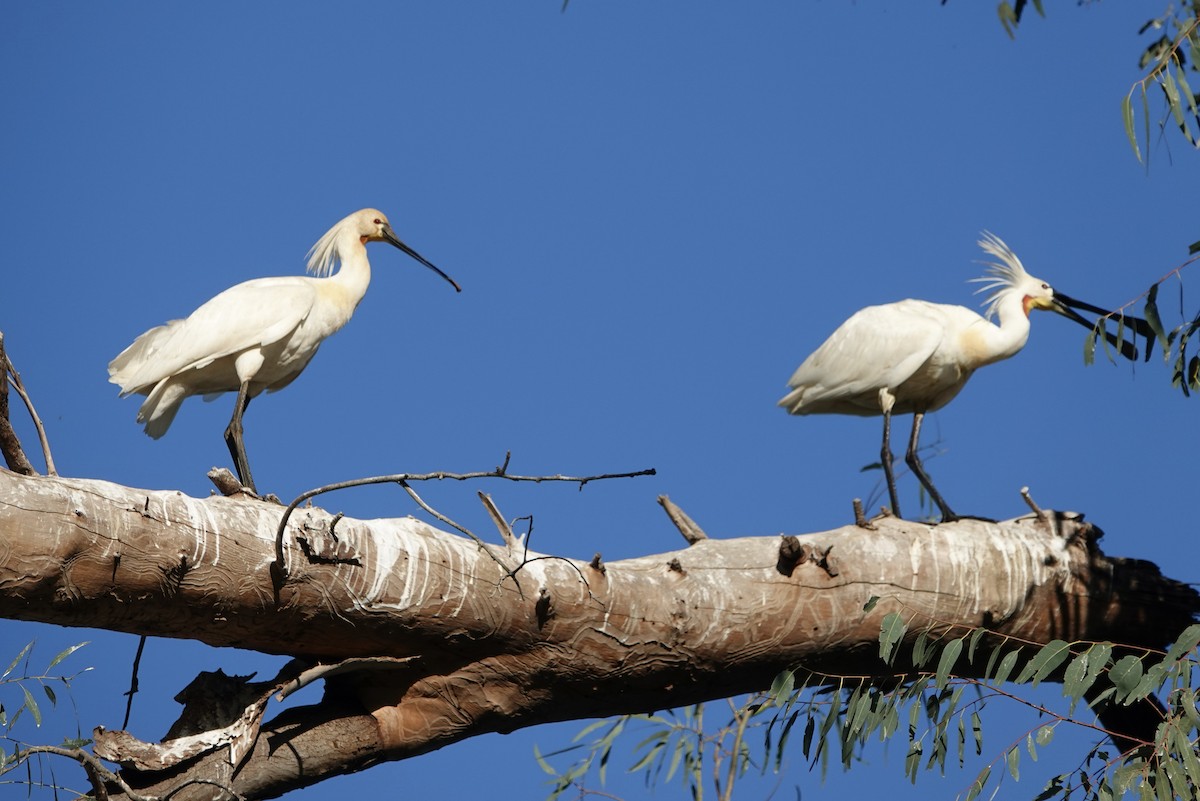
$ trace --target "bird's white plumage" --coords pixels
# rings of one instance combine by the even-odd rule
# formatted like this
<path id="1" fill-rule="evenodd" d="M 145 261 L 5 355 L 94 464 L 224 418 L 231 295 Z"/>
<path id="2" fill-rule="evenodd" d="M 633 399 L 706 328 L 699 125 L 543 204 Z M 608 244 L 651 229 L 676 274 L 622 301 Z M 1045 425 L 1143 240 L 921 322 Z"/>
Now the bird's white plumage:
<path id="1" fill-rule="evenodd" d="M 862 309 L 850 317 L 799 366 L 788 383 L 793 390 L 778 403 L 793 414 L 817 414 L 822 413 L 880 415 L 879 390 L 886 390 L 895 397 L 894 413 L 938 410 L 954 397 L 975 369 L 1016 354 L 1028 340 L 1029 324 L 1026 301 L 1032 306 L 1049 307 L 1054 291 L 1044 282 L 1027 274 L 1017 259 L 1001 240 L 986 232 L 979 245 L 1001 261 L 991 264 L 983 291 L 995 290 L 988 300 L 989 316 L 999 316 L 999 326 L 966 307 L 910 299 Z"/>
<path id="2" fill-rule="evenodd" d="M 896 397 L 895 413 L 912 412 L 914 399 L 925 399 L 937 409 L 950 400 L 969 376 L 971 368 L 964 367 L 947 332 L 970 322 L 968 315 L 982 322 L 982 317 L 964 308 L 911 299 L 889 304 L 867 307 L 857 312 L 800 365 L 788 382 L 793 391 L 779 403 L 795 415 L 828 413 L 868 416 L 881 414 L 878 390 L 886 388 Z"/>
<path id="3" fill-rule="evenodd" d="M 325 276 L 340 262 L 341 270 L 329 277 L 284 276 L 253 279 L 230 288 L 213 297 L 185 319 L 173 321 L 145 332 L 109 364 L 109 380 L 121 387 L 121 395 L 147 394 L 137 418 L 154 438 L 164 435 L 184 399 L 192 395 L 237 391 L 243 381 L 249 381 L 249 397 L 286 386 L 304 369 L 324 339 L 346 325 L 370 283 L 370 269 L 364 242 L 384 238 L 383 229 L 390 231 L 386 216 L 374 209 L 365 209 L 343 219 L 318 240 L 311 253 Z M 238 361 L 249 374 L 238 375 Z"/>
<path id="4" fill-rule="evenodd" d="M 989 232 L 984 231 L 978 243 L 985 253 L 995 257 L 998 261 L 983 262 L 988 268 L 985 276 L 969 280 L 970 282 L 984 284 L 975 293 L 980 294 L 991 291 L 992 293 L 986 300 L 986 316 L 990 321 L 998 316 L 1001 302 L 1014 289 L 1026 284 L 1036 291 L 1050 289 L 1045 283 L 1031 276 L 1027 273 L 1018 257 L 1000 238 Z"/>
<path id="5" fill-rule="evenodd" d="M 253 279 L 219 293 L 184 320 L 175 320 L 145 332 L 109 364 L 109 380 L 120 386 L 122 395 L 146 394 L 137 418 L 151 437 L 161 437 L 168 429 L 184 399 L 197 393 L 209 398 L 224 392 L 239 392 L 239 401 L 225 436 L 244 484 L 253 487 L 241 439 L 241 414 L 250 399 L 265 391 L 279 390 L 294 380 L 312 359 L 323 340 L 346 325 L 370 284 L 370 269 L 365 246 L 370 241 L 387 241 L 440 274 L 458 290 L 453 280 L 398 239 L 384 214 L 374 209 L 364 209 L 341 220 L 319 239 L 309 252 L 308 269 L 317 277 L 293 276 Z"/>
<path id="6" fill-rule="evenodd" d="M 310 316 L 317 301 L 318 290 L 309 279 L 290 277 L 255 279 L 225 290 L 201 306 L 186 319 L 173 321 L 147 331 L 110 364 L 110 380 L 122 387 L 122 396 L 142 391 L 169 377 L 181 375 L 196 394 L 235 389 L 239 382 L 232 369 L 233 357 L 250 348 L 267 348 L 274 344 L 290 342 L 297 330 Z M 279 368 L 286 370 L 290 365 L 280 363 Z"/>
<path id="7" fill-rule="evenodd" d="M 1057 309 L 1050 285 L 1027 274 L 1017 257 L 999 238 L 985 231 L 979 243 L 984 251 L 998 260 L 990 263 L 982 291 L 993 291 L 988 300 L 988 318 L 998 317 L 998 325 L 966 307 L 910 299 L 862 309 L 849 318 L 799 366 L 788 383 L 791 390 L 778 404 L 792 414 L 885 415 L 885 423 L 892 413 L 915 413 L 914 428 L 919 431 L 919 416 L 942 407 L 955 397 L 977 368 L 1015 355 L 1027 341 L 1030 328 L 1028 314 L 1031 308 Z M 885 464 L 895 505 L 885 427 Z M 915 435 L 910 446 L 910 466 L 914 457 Z M 941 502 L 931 484 L 926 487 Z M 950 517 L 948 507 L 943 506 L 944 517 Z"/>

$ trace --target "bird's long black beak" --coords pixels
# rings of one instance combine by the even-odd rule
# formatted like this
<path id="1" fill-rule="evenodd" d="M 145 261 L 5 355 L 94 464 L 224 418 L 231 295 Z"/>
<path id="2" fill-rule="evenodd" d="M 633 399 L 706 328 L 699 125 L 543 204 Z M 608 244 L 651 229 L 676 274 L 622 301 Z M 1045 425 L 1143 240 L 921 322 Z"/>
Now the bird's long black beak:
<path id="1" fill-rule="evenodd" d="M 398 238 L 389 226 L 384 226 L 382 232 L 387 241 L 439 275 L 453 286 L 457 292 L 461 292 L 461 287 L 448 275 L 429 261 L 423 257 L 408 245 Z"/>
<path id="2" fill-rule="evenodd" d="M 1143 336 L 1147 338 L 1147 356 L 1150 351 L 1150 345 L 1154 337 L 1154 332 L 1148 322 L 1144 319 L 1116 313 L 1066 295 L 1055 290 L 1052 302 L 1052 310 L 1091 330 L 1097 329 L 1097 321 L 1091 321 L 1077 313 L 1074 309 L 1080 309 L 1097 315 L 1102 318 L 1110 317 L 1114 320 L 1120 320 L 1124 327 L 1134 332 L 1134 341 L 1130 342 L 1105 330 L 1103 335 L 1110 345 L 1119 348 L 1121 355 L 1132 361 L 1138 359 L 1138 351 L 1136 345 L 1136 336 Z"/>

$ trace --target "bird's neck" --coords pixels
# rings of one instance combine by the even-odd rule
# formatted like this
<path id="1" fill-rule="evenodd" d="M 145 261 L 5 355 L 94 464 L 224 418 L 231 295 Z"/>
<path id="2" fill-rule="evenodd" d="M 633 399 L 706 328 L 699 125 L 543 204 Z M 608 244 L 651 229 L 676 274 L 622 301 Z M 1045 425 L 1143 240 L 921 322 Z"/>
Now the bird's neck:
<path id="1" fill-rule="evenodd" d="M 370 267 L 365 246 L 356 233 L 351 230 L 340 235 L 336 245 L 340 266 L 336 273 L 325 280 L 338 284 L 356 303 L 365 295 L 370 282 Z"/>
<path id="2" fill-rule="evenodd" d="M 982 340 L 974 351 L 979 357 L 975 368 L 1009 358 L 1021 350 L 1027 342 L 1030 330 L 1030 320 L 1025 311 L 1022 295 L 1009 295 L 997 308 L 998 325 L 989 323 L 984 331 L 979 332 Z"/>

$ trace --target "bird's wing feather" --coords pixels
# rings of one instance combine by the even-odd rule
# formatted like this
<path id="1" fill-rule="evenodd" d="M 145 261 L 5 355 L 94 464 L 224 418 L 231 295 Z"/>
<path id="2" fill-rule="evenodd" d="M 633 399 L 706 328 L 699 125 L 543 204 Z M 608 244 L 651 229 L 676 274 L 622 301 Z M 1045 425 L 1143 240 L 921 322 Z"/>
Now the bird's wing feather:
<path id="1" fill-rule="evenodd" d="M 188 369 L 200 368 L 217 359 L 254 347 L 273 343 L 288 335 L 310 314 L 317 294 L 313 279 L 296 276 L 251 280 L 227 289 L 201 306 L 186 319 L 173 321 L 145 332 L 109 364 L 110 381 L 121 386 L 123 396 L 149 387 L 166 377 Z"/>
<path id="2" fill-rule="evenodd" d="M 877 399 L 880 388 L 895 388 L 914 374 L 932 355 L 943 339 L 944 331 L 937 305 L 921 301 L 907 300 L 879 306 L 866 307 L 850 317 L 815 351 L 796 370 L 788 384 L 795 390 L 780 403 L 799 413 L 816 404 L 844 402 L 863 405 L 862 414 L 879 413 Z"/>

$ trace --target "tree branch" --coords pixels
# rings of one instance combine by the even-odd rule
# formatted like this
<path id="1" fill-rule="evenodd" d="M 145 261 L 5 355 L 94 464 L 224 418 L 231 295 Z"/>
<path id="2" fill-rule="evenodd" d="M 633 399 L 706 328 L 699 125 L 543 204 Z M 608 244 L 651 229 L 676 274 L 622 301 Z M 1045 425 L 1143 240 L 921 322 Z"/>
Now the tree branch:
<path id="1" fill-rule="evenodd" d="M 294 510 L 284 540 L 286 579 L 276 592 L 271 574 L 283 508 L 244 498 L 189 498 L 176 492 L 148 492 L 97 481 L 24 477 L 0 471 L 0 616 L 177 637 L 294 656 L 325 680 L 325 696 L 318 704 L 262 715 L 256 738 L 244 722 L 238 738 L 211 738 L 184 760 L 154 772 L 127 768 L 120 774 L 135 792 L 184 799 L 211 795 L 222 785 L 244 799 L 265 798 L 384 760 L 412 757 L 468 737 L 556 721 L 672 707 L 761 690 L 781 671 L 799 666 L 822 675 L 896 676 L 909 668 L 881 663 L 877 642 L 883 615 L 901 610 L 914 638 L 926 622 L 938 634 L 980 627 L 992 632 L 979 647 L 1010 637 L 1029 642 L 1106 640 L 1153 648 L 1173 639 L 1200 607 L 1196 593 L 1145 562 L 1107 558 L 1097 547 L 1099 532 L 1077 516 L 1054 514 L 999 523 L 971 520 L 933 527 L 892 518 L 878 519 L 874 531 L 852 526 L 813 534 L 700 541 L 682 550 L 601 564 L 527 553 L 520 569 L 526 593 L 504 580 L 508 572 L 469 541 L 410 518 L 363 521 L 312 508 Z M 311 562 L 296 542 L 336 557 Z M 984 667 L 963 662 L 957 675 L 979 677 Z"/>

